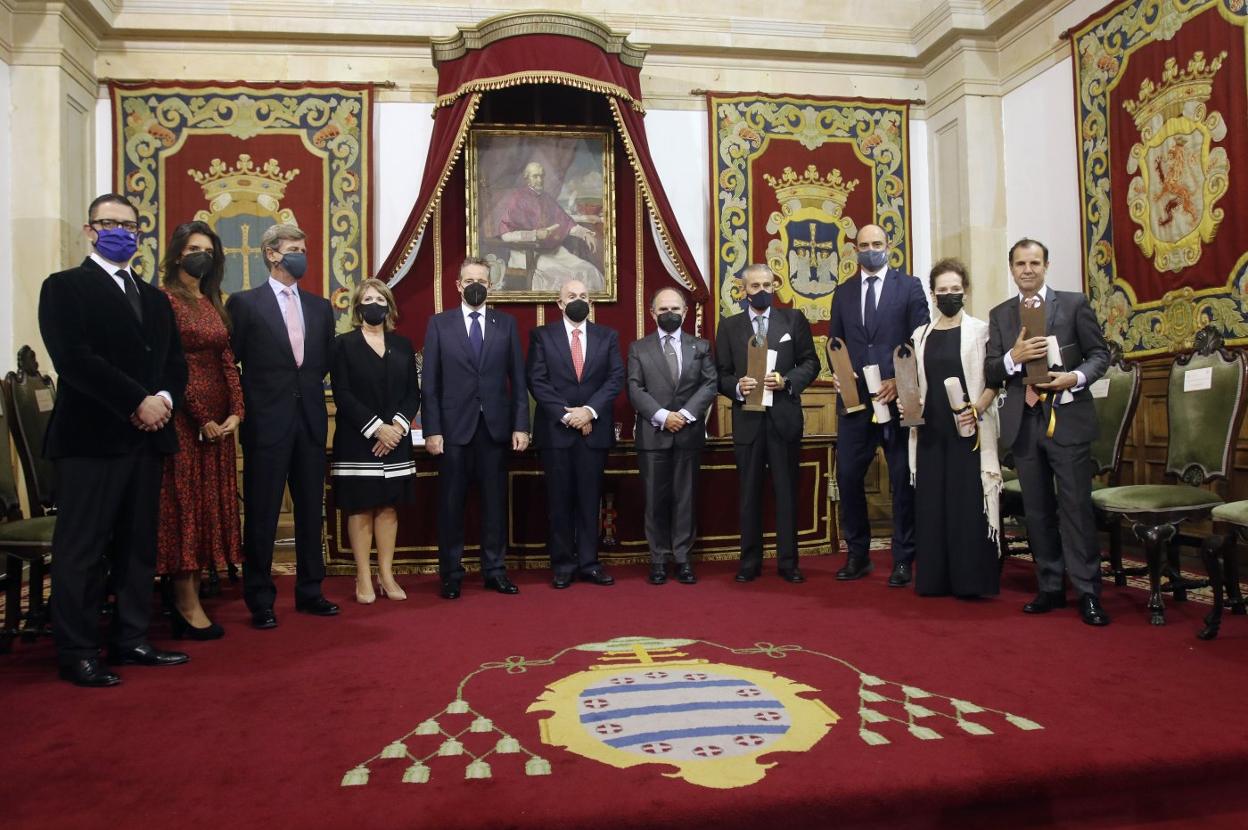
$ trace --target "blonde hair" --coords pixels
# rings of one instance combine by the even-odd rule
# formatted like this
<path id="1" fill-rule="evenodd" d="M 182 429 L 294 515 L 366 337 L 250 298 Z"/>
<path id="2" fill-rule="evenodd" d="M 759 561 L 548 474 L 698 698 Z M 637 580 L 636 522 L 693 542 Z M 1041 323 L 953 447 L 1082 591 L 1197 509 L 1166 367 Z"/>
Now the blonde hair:
<path id="1" fill-rule="evenodd" d="M 372 287 L 386 300 L 388 311 L 384 326 L 385 331 L 393 330 L 398 318 L 398 314 L 395 300 L 391 291 L 384 281 L 374 278 L 369 278 L 360 282 L 352 293 L 350 304 L 350 312 L 352 325 L 357 328 L 363 326 L 363 320 L 360 308 L 360 302 L 365 292 Z"/>

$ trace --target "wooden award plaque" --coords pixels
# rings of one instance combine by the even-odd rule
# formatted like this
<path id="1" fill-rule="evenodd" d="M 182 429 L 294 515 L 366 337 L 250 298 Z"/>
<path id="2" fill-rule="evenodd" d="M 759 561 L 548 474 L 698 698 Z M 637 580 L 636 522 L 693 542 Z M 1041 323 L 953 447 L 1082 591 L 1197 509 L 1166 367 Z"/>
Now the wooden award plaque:
<path id="1" fill-rule="evenodd" d="M 827 343 L 827 353 L 830 364 L 840 383 L 840 396 L 847 413 L 862 411 L 866 408 L 859 396 L 859 391 L 851 361 L 847 348 L 843 340 L 832 336 Z"/>
<path id="2" fill-rule="evenodd" d="M 1046 330 L 1046 316 L 1045 307 L 1042 303 L 1039 307 L 1033 308 L 1023 305 L 1019 310 L 1021 327 L 1025 332 L 1025 338 L 1044 337 Z M 1048 383 L 1050 378 L 1046 359 L 1040 359 L 1026 362 L 1024 383 L 1030 385 Z"/>
<path id="3" fill-rule="evenodd" d="M 747 356 L 747 375 L 755 379 L 757 383 L 752 392 L 745 396 L 743 410 L 761 412 L 767 408 L 763 405 L 764 381 L 766 373 L 768 349 L 766 339 L 755 334 L 749 341 Z"/>
<path id="4" fill-rule="evenodd" d="M 900 345 L 894 350 L 893 358 L 898 401 L 907 414 L 899 423 L 904 427 L 920 426 L 925 423 L 921 413 L 922 406 L 920 398 L 917 359 L 915 352 L 908 342 Z"/>

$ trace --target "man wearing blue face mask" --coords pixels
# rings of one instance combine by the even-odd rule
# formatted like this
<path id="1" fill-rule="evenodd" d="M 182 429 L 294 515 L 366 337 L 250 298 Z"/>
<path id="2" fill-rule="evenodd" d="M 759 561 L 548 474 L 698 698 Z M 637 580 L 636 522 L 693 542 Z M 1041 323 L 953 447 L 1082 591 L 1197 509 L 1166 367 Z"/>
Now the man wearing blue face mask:
<path id="1" fill-rule="evenodd" d="M 60 378 L 59 392 L 46 433 L 43 452 L 56 465 L 58 520 L 53 538 L 51 609 L 61 677 L 80 686 L 101 687 L 120 684 L 120 677 L 102 666 L 98 658 L 98 625 L 107 561 L 116 598 L 116 611 L 108 641 L 109 664 L 160 666 L 187 662 L 186 654 L 157 650 L 147 639 L 157 547 L 157 517 L 164 456 L 177 452 L 177 435 L 169 422 L 174 408 L 182 404 L 188 371 L 167 296 L 133 273 L 130 264 L 137 250 L 139 215 L 124 195 L 106 194 L 91 202 L 84 233 L 93 250 L 80 266 L 49 276 L 41 288 L 38 313 L 41 336 Z"/>
<path id="2" fill-rule="evenodd" d="M 864 478 L 879 446 L 883 447 L 887 462 L 893 510 L 892 554 L 894 565 L 887 584 L 894 588 L 910 583 L 915 552 L 914 525 L 914 491 L 910 482 L 907 430 L 898 426 L 893 350 L 908 339 L 917 328 L 930 322 L 929 306 L 920 280 L 888 265 L 889 246 L 885 230 L 871 223 L 859 230 L 856 242 L 860 273 L 840 285 L 833 297 L 828 335 L 844 340 L 856 375 L 852 378 L 833 377 L 837 392 L 844 383 L 857 383 L 860 401 L 870 400 L 864 379 L 863 366 L 878 366 L 882 386 L 874 400 L 889 406 L 892 416 L 888 423 L 878 424 L 871 406 L 854 413 L 847 413 L 838 396 L 837 480 L 840 496 L 841 531 L 848 548 L 847 564 L 837 572 L 837 580 L 856 580 L 873 570 L 869 555 L 870 534 Z"/>
<path id="3" fill-rule="evenodd" d="M 244 403 L 248 416 L 240 429 L 244 458 L 244 596 L 255 628 L 270 629 L 278 626 L 273 607 L 277 592 L 271 575 L 273 548 L 284 489 L 288 483 L 293 503 L 296 553 L 295 610 L 319 616 L 335 616 L 340 609 L 322 595 L 321 584 L 325 574 L 321 525 L 328 421 L 324 393 L 334 335 L 334 320 L 328 300 L 297 288 L 308 267 L 306 234 L 294 225 L 280 224 L 267 228 L 260 243 L 271 276 L 262 285 L 231 295 L 226 306 L 232 322 L 231 345 L 241 368 Z"/>

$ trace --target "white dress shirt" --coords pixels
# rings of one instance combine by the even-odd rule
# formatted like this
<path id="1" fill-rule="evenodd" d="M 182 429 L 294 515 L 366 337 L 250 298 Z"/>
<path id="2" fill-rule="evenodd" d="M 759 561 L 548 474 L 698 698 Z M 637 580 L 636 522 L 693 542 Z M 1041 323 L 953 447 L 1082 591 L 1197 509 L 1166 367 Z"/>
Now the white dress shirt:
<path id="1" fill-rule="evenodd" d="M 670 335 L 660 329 L 657 333 L 659 338 L 660 351 L 663 352 L 664 339 L 670 336 L 672 340 L 672 346 L 676 354 L 678 377 L 683 373 L 683 355 L 681 345 L 682 330 L 679 328 Z M 651 419 L 651 424 L 657 429 L 662 429 L 670 413 L 668 409 L 660 408 Z M 690 412 L 683 408 L 678 411 L 687 424 L 696 420 Z M 666 357 L 664 353 L 664 360 L 666 366 Z"/>
<path id="2" fill-rule="evenodd" d="M 1022 370 L 1022 365 L 1016 364 L 1012 357 L 1012 347 L 1006 350 L 1003 357 L 1003 363 L 1007 375 L 1012 375 Z M 1078 370 L 1072 370 L 1078 379 L 1075 386 L 1069 390 L 1073 393 L 1082 389 L 1086 384 L 1086 376 Z M 1049 303 L 1052 299 L 1052 290 L 1046 285 L 1042 285 L 1041 290 L 1037 292 L 1045 304 Z M 1024 295 L 1020 292 L 1017 296 L 1020 304 L 1025 300 Z M 1029 337 L 1034 336 L 1045 336 L 1029 333 Z"/>
<path id="3" fill-rule="evenodd" d="M 587 320 L 575 325 L 566 315 L 562 317 L 568 341 L 569 349 L 571 353 L 572 343 L 572 333 L 575 329 L 580 331 L 580 341 L 583 357 L 588 355 L 588 345 Z M 597 420 L 598 414 L 593 408 L 587 405 L 583 405 L 591 414 L 592 420 Z M 569 415 L 565 414 L 562 419 L 566 423 Z"/>
<path id="4" fill-rule="evenodd" d="M 109 274 L 112 279 L 124 296 L 126 291 L 125 280 L 118 275 L 123 271 L 130 273 L 130 279 L 136 279 L 133 274 L 129 272 L 128 266 L 111 262 L 100 255 L 93 249 L 89 256 L 93 261 Z M 154 393 L 165 400 L 173 408 L 173 401 L 170 392 L 162 390 Z"/>
<path id="5" fill-rule="evenodd" d="M 865 268 L 861 269 L 862 289 L 860 308 L 864 325 L 866 319 L 865 310 L 870 287 L 867 281 L 870 277 L 879 277 L 879 283 L 875 285 L 874 298 L 876 309 L 878 305 L 883 289 L 885 280 L 887 276 L 888 267 L 886 263 L 878 272 L 868 272 Z"/>
<path id="6" fill-rule="evenodd" d="M 484 341 L 486 304 L 484 303 L 478 308 L 474 308 L 461 301 L 461 309 L 466 335 L 471 336 L 472 319 L 469 315 L 474 312 L 479 312 L 478 323 L 479 321 L 482 337 L 482 341 Z"/>

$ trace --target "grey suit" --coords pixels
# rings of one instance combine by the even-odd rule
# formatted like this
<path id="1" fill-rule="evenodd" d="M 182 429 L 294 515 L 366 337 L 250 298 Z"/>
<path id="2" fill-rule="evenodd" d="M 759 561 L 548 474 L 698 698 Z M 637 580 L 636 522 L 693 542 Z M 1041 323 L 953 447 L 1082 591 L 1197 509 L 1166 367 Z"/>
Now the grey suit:
<path id="1" fill-rule="evenodd" d="M 681 331 L 679 345 L 680 359 L 678 380 L 674 382 L 662 345 L 661 332 L 655 332 L 633 343 L 629 350 L 627 369 L 627 390 L 630 403 L 637 413 L 635 441 L 646 500 L 645 530 L 653 564 L 665 564 L 669 555 L 679 564 L 687 563 L 696 533 L 696 486 L 700 452 L 705 443 L 706 414 L 716 394 L 716 369 L 711 355 L 709 342 Z M 661 410 L 690 413 L 696 419 L 674 434 L 655 426 L 651 422 Z"/>
<path id="2" fill-rule="evenodd" d="M 1097 435 L 1096 414 L 1089 386 L 1103 376 L 1108 366 L 1109 354 L 1100 326 L 1086 298 L 1081 293 L 1046 290 L 1046 335 L 1056 335 L 1066 370 L 1082 372 L 1086 384 L 1067 402 L 1054 405 L 1054 395 L 1031 409 L 1025 406 L 1024 367 L 1007 376 L 1004 358 L 1018 337 L 1021 328 L 1018 298 L 1011 298 L 990 311 L 990 331 L 985 360 L 985 379 L 990 386 L 1005 386 L 1001 406 L 1001 446 L 1011 451 L 1019 474 L 1028 534 L 1041 592 L 1063 591 L 1063 566 L 1078 593 L 1100 596 L 1100 566 L 1091 496 L 1091 470 L 1090 445 Z"/>

